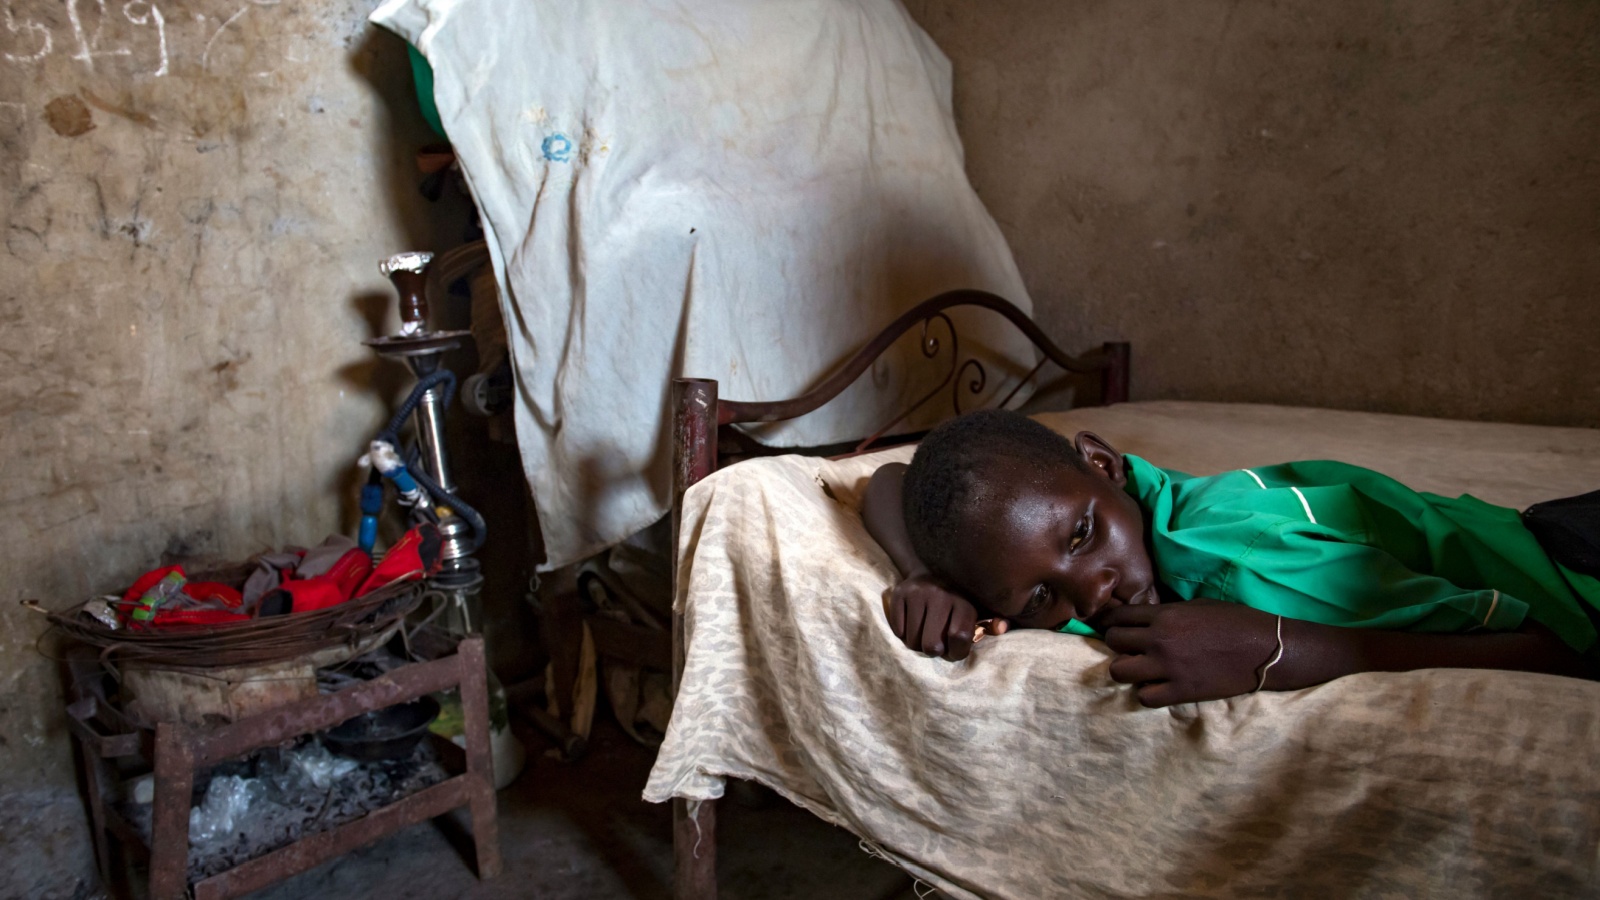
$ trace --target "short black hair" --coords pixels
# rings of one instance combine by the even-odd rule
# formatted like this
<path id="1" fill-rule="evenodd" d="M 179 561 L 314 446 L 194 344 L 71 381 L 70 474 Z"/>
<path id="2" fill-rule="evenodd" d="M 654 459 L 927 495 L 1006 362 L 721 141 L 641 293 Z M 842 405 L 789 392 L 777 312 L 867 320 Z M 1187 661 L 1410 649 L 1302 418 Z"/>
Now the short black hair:
<path id="1" fill-rule="evenodd" d="M 1089 466 L 1070 439 L 1019 413 L 999 410 L 984 410 L 961 415 L 943 423 L 924 436 L 902 480 L 902 515 L 914 553 L 933 575 L 948 581 L 954 568 L 956 553 L 988 492 L 983 489 L 999 465 L 1042 477 L 1066 464 L 1084 471 Z"/>

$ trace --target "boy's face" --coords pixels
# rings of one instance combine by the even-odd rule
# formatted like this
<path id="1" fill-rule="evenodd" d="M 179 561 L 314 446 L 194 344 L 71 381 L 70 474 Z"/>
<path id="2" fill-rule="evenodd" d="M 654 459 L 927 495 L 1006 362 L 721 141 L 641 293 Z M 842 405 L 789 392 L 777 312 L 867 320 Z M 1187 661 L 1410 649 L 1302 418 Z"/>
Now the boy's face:
<path id="1" fill-rule="evenodd" d="M 988 481 L 972 536 L 956 560 L 955 580 L 976 601 L 1016 626 L 1055 629 L 1072 619 L 1086 620 L 1117 605 L 1159 603 L 1155 575 L 1145 544 L 1142 513 L 1136 501 L 1122 489 L 1126 479 L 1123 457 L 1099 437 L 1083 432 L 1075 442 L 1090 464 L 1088 472 L 1068 465 L 1042 475 L 1028 468 L 997 464 Z"/>

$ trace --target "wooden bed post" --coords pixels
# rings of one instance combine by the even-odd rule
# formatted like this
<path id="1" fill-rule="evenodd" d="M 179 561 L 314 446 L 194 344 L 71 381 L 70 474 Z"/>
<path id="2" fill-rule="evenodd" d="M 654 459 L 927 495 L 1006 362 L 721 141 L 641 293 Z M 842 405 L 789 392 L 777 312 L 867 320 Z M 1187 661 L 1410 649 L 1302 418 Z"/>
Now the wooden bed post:
<path id="1" fill-rule="evenodd" d="M 1103 346 L 1103 351 L 1108 363 L 1102 374 L 1102 403 L 1106 405 L 1127 402 L 1129 398 L 1130 368 L 1131 345 L 1127 342 L 1106 342 Z"/>
<path id="2" fill-rule="evenodd" d="M 715 380 L 678 378 L 672 384 L 673 435 L 672 580 L 676 594 L 678 583 L 678 550 L 680 542 L 683 492 L 717 469 L 718 385 Z M 672 799 L 674 856 L 673 897 L 677 900 L 715 900 L 717 892 L 716 873 L 715 801 L 702 801 L 692 809 L 683 798 Z M 672 650 L 671 687 L 675 699 L 681 682 L 686 654 L 685 624 L 675 599 L 671 630 Z"/>

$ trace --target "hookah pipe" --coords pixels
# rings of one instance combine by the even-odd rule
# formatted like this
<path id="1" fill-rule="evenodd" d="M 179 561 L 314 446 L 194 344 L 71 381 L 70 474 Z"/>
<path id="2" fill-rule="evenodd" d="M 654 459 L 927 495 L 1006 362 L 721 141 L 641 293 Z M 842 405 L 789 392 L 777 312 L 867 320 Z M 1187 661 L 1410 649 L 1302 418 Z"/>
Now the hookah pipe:
<path id="1" fill-rule="evenodd" d="M 364 460 L 371 464 L 375 475 L 394 483 L 401 503 L 411 509 L 413 518 L 437 521 L 441 539 L 441 568 L 428 578 L 424 599 L 432 597 L 433 610 L 414 626 L 420 628 L 447 611 L 454 612 L 443 628 L 464 633 L 475 632 L 472 607 L 484 582 L 479 562 L 472 556 L 482 545 L 488 529 L 482 516 L 455 494 L 444 443 L 444 414 L 456 390 L 456 376 L 442 364 L 442 354 L 457 347 L 470 331 L 430 331 L 428 325 L 427 272 L 433 253 L 401 253 L 382 262 L 379 268 L 397 290 L 402 325 L 398 333 L 364 342 L 384 357 L 404 361 L 419 380 L 372 443 Z M 490 731 L 496 769 L 504 763 L 512 776 L 520 766 L 521 747 L 503 723 L 497 725 L 491 716 Z M 382 504 L 382 486 L 370 480 L 362 495 L 362 541 L 375 534 L 376 515 Z M 402 456 L 399 450 L 401 430 L 414 415 L 416 442 Z M 504 704 L 504 690 L 490 669 L 486 674 L 493 703 Z"/>
<path id="2" fill-rule="evenodd" d="M 477 580 L 477 562 L 468 557 L 482 546 L 488 527 L 480 514 L 456 495 L 444 447 L 443 416 L 456 389 L 456 377 L 442 365 L 442 354 L 459 346 L 461 338 L 471 336 L 467 331 L 428 331 L 427 270 L 434 256 L 430 253 L 401 253 L 380 263 L 380 270 L 397 289 L 402 324 L 399 333 L 364 342 L 383 356 L 405 361 L 419 380 L 372 443 L 363 461 L 372 464 L 373 472 L 363 490 L 360 541 L 368 550 L 376 532 L 376 516 L 382 505 L 381 479 L 389 479 L 396 487 L 401 504 L 413 510 L 413 516 L 438 522 L 445 539 L 443 579 L 449 580 L 451 573 Z M 417 442 L 402 458 L 400 432 L 414 413 L 417 420 Z"/>

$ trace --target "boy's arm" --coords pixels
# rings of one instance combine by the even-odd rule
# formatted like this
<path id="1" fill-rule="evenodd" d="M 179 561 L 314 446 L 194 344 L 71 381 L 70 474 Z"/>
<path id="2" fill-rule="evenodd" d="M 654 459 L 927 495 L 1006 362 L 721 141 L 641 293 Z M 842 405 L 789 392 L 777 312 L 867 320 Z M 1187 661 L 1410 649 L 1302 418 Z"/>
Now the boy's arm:
<path id="1" fill-rule="evenodd" d="M 907 466 L 901 463 L 890 463 L 880 467 L 873 475 L 863 498 L 862 517 L 868 532 L 888 554 L 904 578 L 891 591 L 886 612 L 892 631 L 911 649 L 953 661 L 964 659 L 971 651 L 977 616 L 976 607 L 931 575 L 912 548 L 902 513 L 902 482 Z"/>
<path id="2" fill-rule="evenodd" d="M 1098 620 L 1108 646 L 1119 654 L 1111 665 L 1111 676 L 1119 682 L 1137 684 L 1140 703 L 1153 707 L 1234 696 L 1255 691 L 1262 667 L 1277 653 L 1278 617 L 1244 606 L 1199 598 L 1189 602 L 1152 606 L 1117 607 Z M 1282 658 L 1267 671 L 1265 690 L 1296 690 L 1359 672 L 1413 670 L 1427 668 L 1489 668 L 1595 678 L 1593 667 L 1550 630 L 1529 620 L 1518 632 L 1464 634 L 1428 634 L 1348 628 L 1286 619 L 1282 621 Z"/>
<path id="3" fill-rule="evenodd" d="M 889 555 L 904 578 L 927 573 L 927 569 L 915 555 L 903 520 L 902 503 L 902 482 L 908 466 L 903 463 L 888 463 L 879 467 L 870 479 L 863 498 L 862 513 L 863 521 L 869 533 Z"/>

